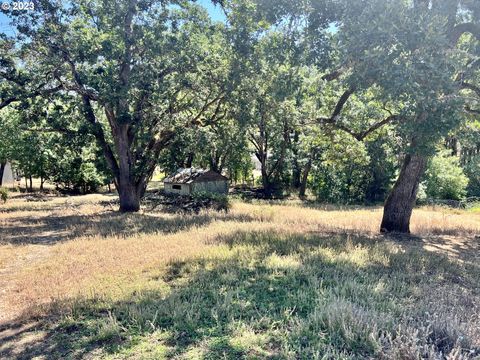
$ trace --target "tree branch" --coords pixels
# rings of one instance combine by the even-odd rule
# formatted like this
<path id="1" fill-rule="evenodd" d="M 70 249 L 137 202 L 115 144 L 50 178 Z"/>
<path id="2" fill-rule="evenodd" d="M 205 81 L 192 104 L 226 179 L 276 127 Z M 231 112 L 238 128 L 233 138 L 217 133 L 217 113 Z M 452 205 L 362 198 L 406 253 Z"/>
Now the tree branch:
<path id="1" fill-rule="evenodd" d="M 361 141 L 365 139 L 369 134 L 373 132 L 387 124 L 399 119 L 399 115 L 391 115 L 389 116 L 383 120 L 373 125 L 369 128 L 363 132 L 358 134 L 353 135 L 357 140 Z"/>
<path id="2" fill-rule="evenodd" d="M 115 178 L 118 180 L 119 176 L 119 167 L 116 159 L 112 150 L 105 137 L 103 129 L 101 125 L 97 120 L 90 100 L 87 95 L 82 95 L 82 100 L 84 107 L 84 114 L 87 121 L 91 124 L 92 128 L 92 132 L 102 149 L 107 162 Z"/>
<path id="3" fill-rule="evenodd" d="M 480 115 L 480 110 L 473 109 L 469 106 L 467 105 L 465 108 L 465 110 L 466 112 L 471 114 Z"/>
<path id="4" fill-rule="evenodd" d="M 340 115 L 340 114 L 350 97 L 354 92 L 354 89 L 350 89 L 346 91 L 342 94 L 342 95 L 338 101 L 332 114 L 329 118 L 318 118 L 316 121 L 318 122 L 331 124 L 335 124 L 337 116 Z"/>
<path id="5" fill-rule="evenodd" d="M 480 40 L 480 26 L 474 23 L 470 22 L 468 23 L 463 23 L 459 24 L 454 27 L 449 35 L 449 38 L 450 42 L 453 46 L 457 44 L 460 38 L 463 34 L 468 33 L 472 34 L 477 40 Z"/>
<path id="6" fill-rule="evenodd" d="M 363 141 L 367 136 L 380 128 L 385 125 L 398 119 L 399 117 L 398 115 L 392 114 L 389 110 L 385 109 L 386 111 L 390 113 L 390 116 L 379 122 L 371 126 L 363 132 L 357 133 L 345 126 L 337 122 L 337 117 L 339 116 L 350 97 L 354 93 L 354 89 L 349 89 L 343 93 L 338 101 L 332 114 L 329 118 L 318 118 L 314 121 L 317 123 L 333 125 L 337 129 L 346 132 L 359 141 Z"/>
<path id="7" fill-rule="evenodd" d="M 322 76 L 321 79 L 327 81 L 327 82 L 335 80 L 339 78 L 343 73 L 344 72 L 342 68 L 340 68 Z"/>
<path id="8" fill-rule="evenodd" d="M 470 90 L 474 92 L 480 97 L 480 87 L 477 86 L 470 83 L 468 83 L 464 81 L 462 81 L 461 84 L 461 88 Z"/>
<path id="9" fill-rule="evenodd" d="M 203 105 L 201 109 L 196 116 L 192 117 L 194 118 L 188 122 L 192 125 L 202 125 L 200 121 L 199 120 L 200 118 L 212 105 L 218 101 L 219 103 L 217 106 L 217 110 L 220 105 L 221 101 L 223 98 L 223 94 L 221 94 L 216 97 L 210 101 L 208 101 Z"/>
<path id="10" fill-rule="evenodd" d="M 13 96 L 4 100 L 0 102 L 0 109 L 4 108 L 12 103 L 32 98 L 39 96 L 44 96 L 52 94 L 57 92 L 64 88 L 63 87 L 62 84 L 50 89 L 42 89 L 45 84 L 30 93 L 16 96 Z"/>

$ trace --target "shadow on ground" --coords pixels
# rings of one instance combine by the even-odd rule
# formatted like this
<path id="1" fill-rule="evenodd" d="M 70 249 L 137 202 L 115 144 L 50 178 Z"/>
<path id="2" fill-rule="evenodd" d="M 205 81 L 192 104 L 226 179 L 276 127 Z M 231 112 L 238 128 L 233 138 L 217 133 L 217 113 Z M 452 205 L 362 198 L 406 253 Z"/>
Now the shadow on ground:
<path id="1" fill-rule="evenodd" d="M 164 275 L 151 278 L 158 283 L 158 288 L 135 292 L 126 298 L 113 301 L 76 299 L 58 303 L 52 309 L 50 317 L 38 331 L 38 337 L 20 346 L 26 333 L 16 334 L 16 343 L 1 338 L 9 329 L 0 329 L 1 357 L 23 359 L 43 355 L 49 358 L 78 359 L 102 353 L 111 353 L 123 358 L 155 354 L 152 358 L 197 357 L 208 359 L 230 359 L 257 358 L 261 359 L 316 358 L 324 355 L 328 358 L 400 358 L 418 358 L 444 354 L 458 350 L 466 356 L 480 354 L 480 336 L 475 308 L 479 287 L 479 265 L 468 270 L 459 262 L 450 260 L 445 256 L 423 250 L 417 239 L 394 244 L 390 241 L 351 236 L 288 235 L 269 232 L 238 232 L 230 236 L 221 236 L 214 242 L 223 247 L 218 256 L 171 263 Z M 449 300 L 427 296 L 428 292 L 448 291 Z"/>
<path id="2" fill-rule="evenodd" d="M 195 215 L 176 214 L 167 216 L 159 216 L 139 213 L 135 214 L 124 214 L 114 211 L 106 211 L 90 215 L 66 215 L 59 212 L 42 216 L 25 216 L 8 218 L 0 228 L 0 244 L 35 244 L 52 245 L 64 241 L 84 236 L 95 236 L 106 237 L 110 236 L 125 237 L 133 235 L 164 233 L 173 233 L 186 230 L 196 226 L 204 226 L 214 221 L 231 221 L 244 222 L 253 221 L 253 218 L 247 215 L 237 215 L 225 213 L 202 213 Z"/>
<path id="3" fill-rule="evenodd" d="M 422 246 L 431 251 L 448 255 L 449 257 L 459 259 L 467 265 L 476 266 L 480 266 L 480 236 L 458 237 L 460 236 L 431 236 L 431 237 L 420 239 Z"/>

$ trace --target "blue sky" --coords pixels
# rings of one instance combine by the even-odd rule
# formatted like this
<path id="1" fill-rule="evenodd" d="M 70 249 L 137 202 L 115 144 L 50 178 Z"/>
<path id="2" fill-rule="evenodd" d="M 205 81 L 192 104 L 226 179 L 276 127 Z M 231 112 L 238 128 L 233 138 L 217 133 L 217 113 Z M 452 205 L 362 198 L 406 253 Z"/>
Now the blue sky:
<path id="1" fill-rule="evenodd" d="M 225 17 L 222 10 L 219 6 L 215 6 L 210 0 L 197 0 L 197 3 L 201 5 L 207 9 L 211 16 L 214 21 L 224 21 Z M 13 29 L 9 24 L 9 20 L 4 14 L 0 12 L 0 33 L 6 33 L 9 35 L 13 35 Z M 7 2 L 10 0 L 0 0 L 0 3 L 7 1 Z"/>
<path id="2" fill-rule="evenodd" d="M 10 35 L 11 33 L 11 27 L 8 25 L 9 21 L 7 17 L 2 13 L 0 13 L 0 33 L 6 33 Z M 0 4 L 1 2 L 1 0 L 0 0 Z"/>
<path id="3" fill-rule="evenodd" d="M 205 7 L 214 21 L 224 21 L 225 17 L 223 12 L 220 6 L 216 6 L 209 0 L 198 0 L 197 2 L 204 7 Z"/>

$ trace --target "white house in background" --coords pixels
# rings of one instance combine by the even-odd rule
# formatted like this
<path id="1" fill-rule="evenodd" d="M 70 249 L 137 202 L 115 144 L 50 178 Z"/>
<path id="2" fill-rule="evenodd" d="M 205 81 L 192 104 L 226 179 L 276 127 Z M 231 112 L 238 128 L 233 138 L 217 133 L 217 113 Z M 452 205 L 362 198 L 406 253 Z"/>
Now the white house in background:
<path id="1" fill-rule="evenodd" d="M 14 187 L 15 185 L 15 178 L 16 178 L 13 172 L 13 170 L 10 163 L 7 162 L 4 172 L 2 180 L 2 186 L 5 187 Z"/>

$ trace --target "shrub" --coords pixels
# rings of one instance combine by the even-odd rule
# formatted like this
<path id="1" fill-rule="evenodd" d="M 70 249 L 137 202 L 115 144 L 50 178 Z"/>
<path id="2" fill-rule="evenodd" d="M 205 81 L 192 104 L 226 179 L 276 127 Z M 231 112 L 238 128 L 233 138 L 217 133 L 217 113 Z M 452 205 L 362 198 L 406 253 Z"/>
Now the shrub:
<path id="1" fill-rule="evenodd" d="M 427 203 L 428 197 L 427 193 L 426 184 L 427 183 L 423 182 L 419 184 L 419 186 L 417 194 L 417 204 L 423 205 Z"/>
<path id="2" fill-rule="evenodd" d="M 371 180 L 369 170 L 371 158 L 368 153 L 364 145 L 349 139 L 338 138 L 336 143 L 326 150 L 321 158 L 312 171 L 312 179 L 311 188 L 319 201 L 334 203 L 363 203 L 366 197 L 366 192 Z"/>
<path id="3" fill-rule="evenodd" d="M 480 197 L 480 156 L 473 159 L 466 164 L 465 168 L 465 172 L 469 180 L 469 184 L 467 189 L 468 191 L 468 196 L 475 197 Z"/>
<path id="4" fill-rule="evenodd" d="M 425 189 L 427 196 L 434 199 L 457 200 L 461 200 L 466 197 L 469 180 L 465 174 L 459 162 L 459 158 L 455 156 L 451 156 L 448 151 L 441 151 L 430 161 L 426 172 Z"/>
<path id="5" fill-rule="evenodd" d="M 192 199 L 197 202 L 202 204 L 204 208 L 205 207 L 210 207 L 216 210 L 221 211 L 221 210 L 226 211 L 231 207 L 228 196 L 229 195 L 213 193 L 205 192 L 196 192 L 192 194 Z"/>
<path id="6" fill-rule="evenodd" d="M 0 199 L 3 203 L 7 203 L 6 202 L 8 198 L 8 189 L 1 187 L 0 188 Z"/>

